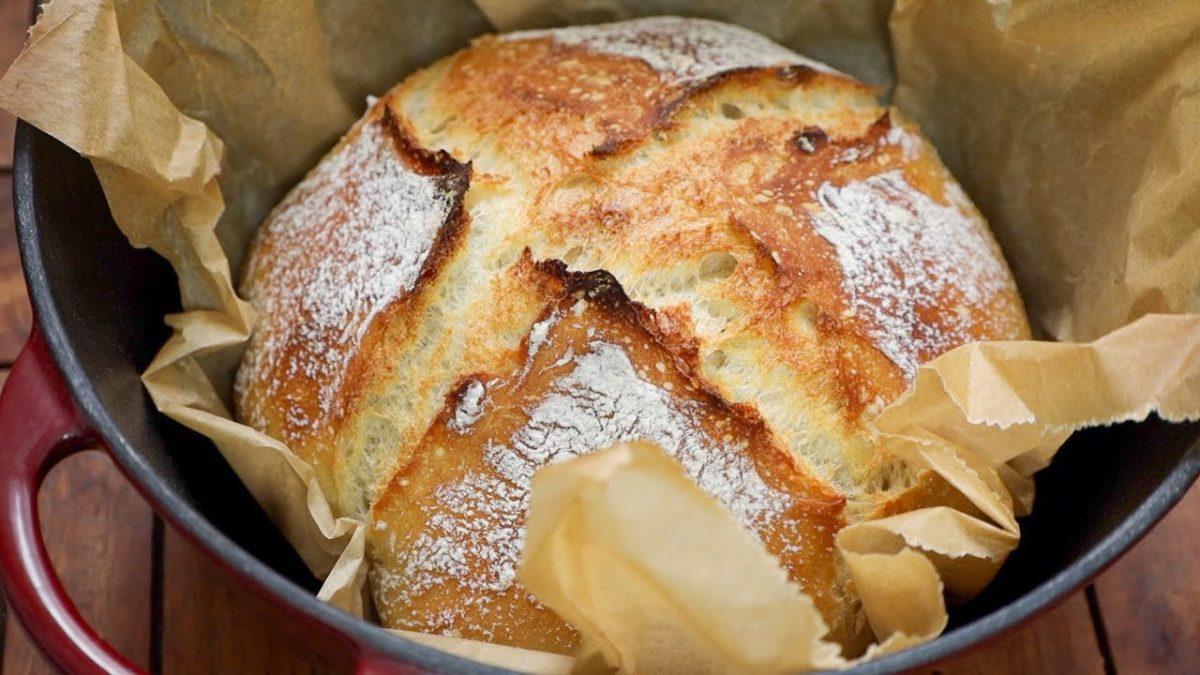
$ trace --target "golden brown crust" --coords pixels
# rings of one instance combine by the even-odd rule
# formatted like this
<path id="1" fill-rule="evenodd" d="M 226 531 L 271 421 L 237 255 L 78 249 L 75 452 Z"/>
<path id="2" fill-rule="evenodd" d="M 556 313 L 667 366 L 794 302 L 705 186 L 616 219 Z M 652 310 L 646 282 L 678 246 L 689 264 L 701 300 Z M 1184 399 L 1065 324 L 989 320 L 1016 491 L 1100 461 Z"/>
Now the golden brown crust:
<path id="1" fill-rule="evenodd" d="M 526 339 L 519 354 L 491 372 L 474 372 L 458 384 L 409 461 L 401 466 L 375 505 L 372 520 L 381 525 L 389 544 L 375 548 L 382 563 L 372 570 L 382 618 L 387 625 L 425 632 L 453 632 L 464 637 L 567 653 L 576 647 L 576 634 L 502 574 L 515 572 L 518 548 L 494 536 L 523 526 L 524 505 L 507 501 L 526 488 L 533 471 L 550 461 L 562 461 L 593 444 L 638 439 L 667 423 L 671 428 L 655 439 L 693 475 L 722 485 L 722 494 L 837 628 L 844 629 L 843 609 L 832 591 L 838 571 L 832 539 L 841 525 L 845 499 L 795 465 L 751 409 L 729 405 L 706 389 L 698 375 L 671 358 L 652 311 L 630 302 L 607 272 L 569 273 L 561 263 L 535 264 L 525 255 L 511 271 L 544 289 L 561 289 L 550 298 L 538 322 L 546 329 Z M 598 417 L 571 428 L 577 410 L 590 407 Z M 672 408 L 669 418 L 663 411 L 641 408 L 649 400 Z M 536 437 L 538 456 L 521 443 Z M 760 479 L 739 474 L 751 468 Z M 549 407 L 560 417 L 545 419 Z"/>
<path id="2" fill-rule="evenodd" d="M 328 493 L 337 494 L 328 459 L 317 454 L 358 392 L 362 371 L 367 368 L 378 317 L 403 312 L 403 304 L 433 277 L 461 234 L 467 218 L 461 204 L 469 182 L 470 169 L 443 152 L 423 149 L 401 128 L 391 111 L 380 107 L 358 123 L 331 153 L 331 158 L 316 169 L 274 210 L 260 230 L 245 268 L 242 291 L 260 312 L 243 367 L 238 371 L 237 392 L 238 416 L 288 442 L 315 465 Z M 371 246 L 370 232 L 385 213 L 362 219 L 364 192 L 403 186 L 405 179 L 425 183 L 418 196 L 438 200 L 423 207 L 430 219 L 424 240 L 386 252 L 360 274 L 353 272 L 364 264 L 363 256 L 380 254 L 358 245 L 364 240 Z M 407 265 L 407 274 L 390 288 L 374 289 L 372 275 L 393 265 Z M 369 167 L 394 162 L 393 175 L 381 177 Z M 357 335 L 349 336 L 346 327 L 353 326 Z M 386 211 L 386 203 L 375 210 Z"/>
<path id="3" fill-rule="evenodd" d="M 607 331 L 625 356 L 644 384 L 626 383 L 646 396 L 686 399 L 698 435 L 678 448 L 708 448 L 704 456 L 752 458 L 755 468 L 731 494 L 758 479 L 801 504 L 766 527 L 745 519 L 817 603 L 839 640 L 852 645 L 863 623 L 831 541 L 843 521 L 962 500 L 947 486 L 879 450 L 864 421 L 906 387 L 917 364 L 969 340 L 1027 338 L 1028 327 L 1017 291 L 985 224 L 915 128 L 873 100 L 869 87 L 736 30 L 705 22 L 654 20 L 608 27 L 486 38 L 412 76 L 380 100 L 331 155 L 268 218 L 253 249 L 242 286 L 262 317 L 239 374 L 239 417 L 282 440 L 315 466 L 339 513 L 371 516 L 372 593 L 386 624 L 565 650 L 575 635 L 512 584 L 474 588 L 471 574 L 488 575 L 487 550 L 459 550 L 465 577 L 425 588 L 413 582 L 418 538 L 466 521 L 437 495 L 489 466 L 486 459 L 527 427 L 535 409 L 593 358 L 622 358 L 580 336 Z M 458 410 L 476 394 L 491 402 L 462 434 Z M 604 300 L 542 329 L 582 292 Z M 740 517 L 776 502 L 759 494 L 757 505 L 725 504 Z M 519 547 L 519 524 L 487 531 Z M 717 424 L 737 429 L 745 444 L 720 441 Z M 493 502 L 513 485 L 493 483 Z M 670 420 L 642 430 L 662 434 Z M 503 621 L 483 609 L 503 606 Z"/>

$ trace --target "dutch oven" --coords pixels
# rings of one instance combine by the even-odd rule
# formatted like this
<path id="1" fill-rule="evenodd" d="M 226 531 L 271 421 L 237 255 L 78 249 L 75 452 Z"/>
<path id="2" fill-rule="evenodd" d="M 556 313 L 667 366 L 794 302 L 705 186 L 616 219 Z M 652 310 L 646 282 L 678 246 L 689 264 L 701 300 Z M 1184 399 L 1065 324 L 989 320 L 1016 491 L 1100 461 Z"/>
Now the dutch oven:
<path id="1" fill-rule="evenodd" d="M 317 600 L 314 580 L 209 441 L 157 414 L 138 377 L 169 335 L 162 316 L 179 310 L 175 276 L 167 263 L 149 250 L 134 250 L 114 224 L 89 161 L 23 122 L 18 126 L 15 145 L 14 198 L 21 257 L 37 323 L 0 396 L 0 580 L 13 610 L 49 659 L 68 672 L 136 672 L 134 667 L 101 640 L 78 614 L 55 577 L 40 536 L 35 495 L 52 464 L 74 451 L 101 446 L 163 519 L 248 588 L 292 615 L 300 633 L 336 646 L 363 673 L 442 671 L 479 673 L 500 671 L 404 640 Z M 951 626 L 936 640 L 858 667 L 856 673 L 894 672 L 928 664 L 981 643 L 1045 611 L 1100 572 L 1144 535 L 1184 494 L 1200 472 L 1200 424 L 1170 424 L 1155 418 L 1076 433 L 1048 468 L 1036 476 L 1039 497 L 1031 515 L 1021 520 L 1023 541 L 982 595 L 951 610 Z"/>

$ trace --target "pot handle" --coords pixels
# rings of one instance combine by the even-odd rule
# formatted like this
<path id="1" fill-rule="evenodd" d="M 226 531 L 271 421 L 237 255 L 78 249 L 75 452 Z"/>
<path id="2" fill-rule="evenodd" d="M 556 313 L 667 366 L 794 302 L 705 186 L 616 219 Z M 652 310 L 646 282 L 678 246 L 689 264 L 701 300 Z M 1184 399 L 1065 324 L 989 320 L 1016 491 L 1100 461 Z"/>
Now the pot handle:
<path id="1" fill-rule="evenodd" d="M 58 461 L 78 451 L 96 447 L 100 443 L 74 404 L 68 388 L 35 324 L 0 393 L 0 585 L 14 613 L 43 653 L 63 672 L 86 675 L 143 675 L 143 671 L 111 647 L 79 613 L 58 580 L 42 540 L 36 498 L 45 476 Z M 355 655 L 356 675 L 417 675 L 423 670 L 391 660 L 347 639 Z"/>
<path id="2" fill-rule="evenodd" d="M 49 470 L 66 455 L 95 446 L 95 440 L 74 403 L 36 325 L 11 370 L 0 397 L 0 583 L 10 605 L 40 650 L 64 672 L 134 674 L 141 672 L 103 640 L 81 616 L 62 588 L 54 571 L 41 536 L 36 494 Z"/>

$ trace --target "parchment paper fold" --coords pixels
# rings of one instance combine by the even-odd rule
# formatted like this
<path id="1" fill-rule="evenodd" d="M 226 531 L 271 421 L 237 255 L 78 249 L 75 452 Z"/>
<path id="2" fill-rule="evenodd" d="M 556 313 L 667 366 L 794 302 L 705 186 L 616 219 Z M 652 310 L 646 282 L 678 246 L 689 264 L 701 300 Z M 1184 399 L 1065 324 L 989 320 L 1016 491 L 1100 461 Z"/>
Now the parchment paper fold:
<path id="1" fill-rule="evenodd" d="M 884 447 L 940 474 L 972 501 L 984 518 L 947 507 L 927 508 L 846 526 L 836 538 L 879 644 L 863 658 L 871 658 L 937 636 L 948 622 L 944 595 L 963 600 L 981 591 L 1020 540 L 1014 505 L 1029 488 L 1026 475 L 1013 461 L 1058 445 L 1071 429 L 1143 418 L 1153 409 L 1169 419 L 1195 419 L 1200 408 L 1200 315 L 1152 315 L 1091 343 L 1008 342 L 974 343 L 948 353 L 919 368 L 916 386 L 881 413 L 874 423 Z M 535 479 L 521 579 L 541 600 L 579 627 L 604 662 L 640 672 L 792 672 L 852 665 L 833 644 L 821 640 L 827 629 L 818 612 L 757 541 L 683 475 L 682 469 L 650 445 L 630 444 L 543 469 Z M 1141 361 L 1144 377 L 1131 378 L 1115 366 L 1141 356 L 1145 344 L 1155 344 L 1155 356 Z"/>

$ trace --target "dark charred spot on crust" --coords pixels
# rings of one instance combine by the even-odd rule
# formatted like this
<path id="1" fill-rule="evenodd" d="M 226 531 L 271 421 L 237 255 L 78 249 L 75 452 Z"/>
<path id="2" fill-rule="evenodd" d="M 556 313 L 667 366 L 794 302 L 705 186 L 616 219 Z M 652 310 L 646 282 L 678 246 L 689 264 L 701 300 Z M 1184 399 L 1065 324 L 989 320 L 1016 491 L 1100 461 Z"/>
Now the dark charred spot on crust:
<path id="1" fill-rule="evenodd" d="M 484 381 L 493 376 L 489 373 L 481 372 L 475 372 L 464 376 L 457 381 L 444 397 L 445 404 L 442 411 L 453 410 L 461 400 L 466 393 L 470 383 L 474 380 L 477 381 Z"/>
<path id="2" fill-rule="evenodd" d="M 389 105 L 383 102 L 379 123 L 392 141 L 399 156 L 409 169 L 416 173 L 427 176 L 462 177 L 469 180 L 471 169 L 470 164 L 460 163 L 444 150 L 430 150 L 420 145 L 405 123 L 396 116 Z"/>
<path id="3" fill-rule="evenodd" d="M 533 265 L 538 271 L 546 275 L 557 279 L 564 284 L 568 281 L 573 273 L 569 271 L 567 264 L 560 260 L 555 259 L 539 260 L 533 260 L 531 251 L 527 246 L 523 252 L 523 258 L 533 261 Z"/>
<path id="4" fill-rule="evenodd" d="M 814 126 L 808 126 L 796 133 L 792 140 L 792 145 L 805 154 L 812 154 L 816 152 L 828 142 L 829 138 L 825 131 L 818 127 Z"/>
<path id="5" fill-rule="evenodd" d="M 603 142 L 593 148 L 588 152 L 588 156 L 602 158 L 617 155 L 623 150 L 636 144 L 637 138 L 626 136 L 611 136 L 606 138 Z"/>
<path id="6" fill-rule="evenodd" d="M 558 260 L 546 260 L 535 263 L 539 270 L 562 280 L 564 287 L 564 296 L 584 299 L 621 320 L 635 324 L 651 335 L 658 346 L 674 357 L 682 373 L 697 386 L 703 388 L 702 383 L 697 380 L 699 364 L 699 345 L 691 334 L 688 320 L 690 316 L 673 315 L 670 311 L 657 311 L 630 299 L 617 279 L 608 271 L 600 269 L 583 272 L 569 271 L 565 263 Z"/>
<path id="7" fill-rule="evenodd" d="M 875 146 L 893 127 L 889 112 L 885 111 L 882 115 L 869 126 L 860 136 L 848 138 L 830 138 L 822 128 L 815 126 L 807 126 L 800 130 L 792 137 L 791 144 L 794 148 L 806 155 L 819 155 L 827 146 L 837 151 L 857 147 Z"/>
<path id="8" fill-rule="evenodd" d="M 564 288 L 564 294 L 568 296 L 579 296 L 585 298 L 590 302 L 595 302 L 608 309 L 624 313 L 636 303 L 629 299 L 617 279 L 608 271 L 601 269 L 589 271 L 570 271 L 566 263 L 556 259 L 535 261 L 535 267 L 544 274 L 560 280 Z"/>

